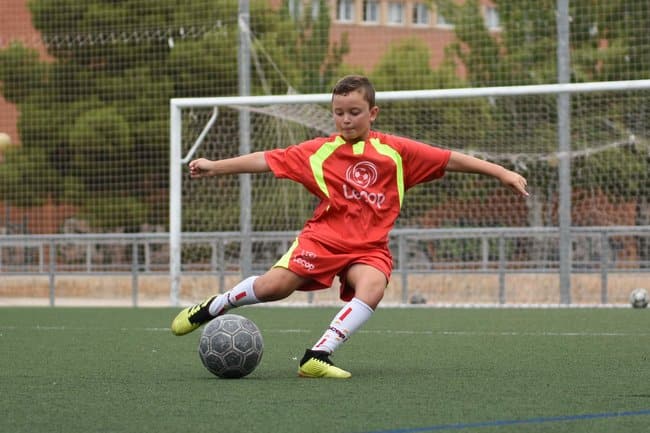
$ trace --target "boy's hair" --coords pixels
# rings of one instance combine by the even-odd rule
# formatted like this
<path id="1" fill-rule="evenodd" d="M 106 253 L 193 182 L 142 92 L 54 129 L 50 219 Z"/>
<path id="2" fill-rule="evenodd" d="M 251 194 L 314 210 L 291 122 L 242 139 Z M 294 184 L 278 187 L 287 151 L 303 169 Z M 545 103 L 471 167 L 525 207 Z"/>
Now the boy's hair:
<path id="1" fill-rule="evenodd" d="M 332 91 L 332 96 L 337 95 L 344 95 L 358 90 L 361 91 L 370 108 L 375 107 L 375 89 L 367 77 L 359 75 L 349 75 L 340 79 L 335 85 Z"/>

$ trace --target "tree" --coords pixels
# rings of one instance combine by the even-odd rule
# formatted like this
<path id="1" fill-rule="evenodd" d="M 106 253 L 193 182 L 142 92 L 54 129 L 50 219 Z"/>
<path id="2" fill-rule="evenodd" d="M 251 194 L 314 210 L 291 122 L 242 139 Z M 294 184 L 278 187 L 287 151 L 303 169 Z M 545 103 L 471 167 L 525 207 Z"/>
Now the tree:
<path id="1" fill-rule="evenodd" d="M 555 10 L 555 0 L 539 0 L 497 1 L 502 31 L 492 35 L 483 25 L 478 2 L 473 0 L 462 4 L 444 3 L 452 12 L 458 41 L 451 52 L 467 67 L 469 83 L 473 86 L 482 86 L 557 83 L 557 42 Z M 570 29 L 571 73 L 573 82 L 624 80 L 646 78 L 650 52 L 647 29 L 650 25 L 650 6 L 640 1 L 596 2 L 588 0 L 577 0 L 570 3 L 571 25 Z M 644 138 L 650 120 L 645 110 L 639 111 L 636 107 L 648 105 L 649 98 L 640 97 L 635 104 L 630 104 L 630 94 L 610 93 L 605 100 L 602 94 L 576 96 L 572 98 L 573 140 L 573 150 L 582 150 L 614 142 L 631 134 L 637 135 L 637 145 L 648 140 Z M 517 137 L 527 137 L 526 146 L 550 153 L 555 151 L 555 139 L 544 131 L 554 131 L 557 116 L 554 98 L 533 96 L 524 98 L 502 98 L 495 101 L 493 117 L 501 120 L 498 130 L 507 131 L 504 141 L 509 148 L 516 149 Z M 617 185 L 626 185 L 636 190 L 638 182 L 636 171 L 622 168 L 628 159 L 624 154 L 618 161 L 604 154 L 590 156 L 589 161 L 604 158 L 610 162 L 606 165 L 598 163 L 607 173 L 599 172 L 601 178 L 614 179 Z M 585 169 L 573 171 L 575 184 L 589 185 L 581 176 L 586 173 Z M 617 152 L 629 152 L 624 147 Z"/>
<path id="2" fill-rule="evenodd" d="M 230 0 L 189 0 L 180 5 L 172 0 L 126 0 L 117 2 L 61 0 L 34 0 L 29 3 L 34 24 L 46 42 L 51 61 L 40 61 L 36 52 L 18 43 L 0 51 L 0 80 L 5 98 L 18 105 L 21 115 L 19 125 L 22 147 L 8 157 L 12 163 L 1 166 L 0 189 L 4 198 L 16 205 L 38 205 L 47 200 L 77 204 L 99 230 L 138 230 L 141 223 L 162 224 L 167 221 L 168 143 L 169 98 L 177 97 L 237 95 L 238 91 L 237 74 L 238 23 L 237 2 Z M 253 78 L 252 94 L 287 92 L 287 80 L 297 89 L 311 91 L 328 78 L 344 51 L 344 47 L 335 47 L 331 52 L 327 41 L 329 20 L 302 19 L 297 23 L 270 9 L 266 0 L 252 0 L 251 5 L 251 38 L 261 54 Z M 309 52 L 310 61 L 324 65 L 318 77 L 303 70 Z M 23 181 L 29 173 L 39 175 L 39 181 Z M 326 17 L 325 1 L 321 1 L 322 16 Z"/>
<path id="3" fill-rule="evenodd" d="M 304 93 L 320 93 L 329 91 L 332 83 L 338 78 L 343 56 L 349 52 L 349 44 L 345 36 L 340 44 L 330 42 L 330 15 L 327 1 L 308 2 L 305 9 L 300 8 L 298 12 L 291 13 L 289 4 L 303 5 L 295 0 L 286 0 L 280 11 L 287 21 L 295 23 L 289 31 L 294 34 L 297 43 L 289 47 L 292 61 L 298 66 L 298 70 L 304 71 L 299 87 L 300 91 Z"/>

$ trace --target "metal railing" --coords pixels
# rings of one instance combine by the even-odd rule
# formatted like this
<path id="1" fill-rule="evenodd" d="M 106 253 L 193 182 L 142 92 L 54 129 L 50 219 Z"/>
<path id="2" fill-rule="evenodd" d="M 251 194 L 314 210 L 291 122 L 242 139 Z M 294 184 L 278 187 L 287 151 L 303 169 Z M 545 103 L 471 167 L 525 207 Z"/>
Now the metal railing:
<path id="1" fill-rule="evenodd" d="M 394 229 L 391 234 L 391 247 L 395 260 L 394 277 L 400 280 L 402 302 L 407 304 L 409 293 L 409 275 L 454 273 L 498 275 L 498 303 L 506 303 L 506 276 L 519 273 L 558 273 L 560 266 L 557 250 L 560 234 L 556 227 L 524 227 L 520 228 L 430 229 Z M 65 275 L 88 276 L 106 276 L 115 275 L 130 276 L 132 304 L 137 307 L 139 295 L 139 277 L 146 275 L 169 275 L 169 233 L 108 234 L 0 235 L 0 276 L 48 276 L 50 306 L 56 304 L 56 279 Z M 572 272 L 600 274 L 600 303 L 608 304 L 608 279 L 612 273 L 650 272 L 650 230 L 650 226 L 607 226 L 603 227 L 572 227 L 571 234 L 573 246 Z M 204 232 L 200 233 L 182 233 L 183 258 L 182 275 L 208 275 L 217 277 L 220 291 L 226 290 L 226 277 L 240 275 L 238 257 L 240 232 Z M 259 247 L 255 255 L 254 271 L 259 274 L 269 268 L 294 240 L 296 232 L 254 232 L 250 241 Z M 622 238 L 630 238 L 635 243 L 646 247 L 635 257 L 617 257 L 616 244 Z M 179 301 L 171 295 L 170 303 L 175 305 Z M 531 255 L 533 249 L 541 250 Z"/>

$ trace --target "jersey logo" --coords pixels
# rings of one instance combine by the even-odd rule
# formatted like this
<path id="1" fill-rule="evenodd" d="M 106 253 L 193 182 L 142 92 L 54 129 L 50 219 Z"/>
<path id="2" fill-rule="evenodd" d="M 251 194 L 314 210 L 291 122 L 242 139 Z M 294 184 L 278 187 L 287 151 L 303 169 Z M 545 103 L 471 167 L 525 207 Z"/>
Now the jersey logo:
<path id="1" fill-rule="evenodd" d="M 372 162 L 366 161 L 361 161 L 348 167 L 346 171 L 346 178 L 347 182 L 353 185 L 349 187 L 347 184 L 343 183 L 343 194 L 346 199 L 351 200 L 359 200 L 364 201 L 380 209 L 385 200 L 384 194 L 366 191 L 366 189 L 376 183 L 378 176 L 377 167 Z M 355 190 L 354 186 L 360 188 Z"/>
<path id="2" fill-rule="evenodd" d="M 346 171 L 346 180 L 351 183 L 355 184 L 362 188 L 366 188 L 373 185 L 377 180 L 378 174 L 376 166 L 372 163 L 367 161 L 362 161 L 348 167 Z"/>

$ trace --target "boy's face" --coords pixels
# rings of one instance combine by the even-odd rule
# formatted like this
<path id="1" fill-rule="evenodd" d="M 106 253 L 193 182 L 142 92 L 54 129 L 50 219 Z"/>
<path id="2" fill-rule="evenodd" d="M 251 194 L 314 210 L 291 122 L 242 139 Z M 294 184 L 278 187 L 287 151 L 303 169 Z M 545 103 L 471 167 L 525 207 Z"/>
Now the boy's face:
<path id="1" fill-rule="evenodd" d="M 364 96 L 363 91 L 358 90 L 340 95 L 334 95 L 332 99 L 332 110 L 337 130 L 347 142 L 355 143 L 367 139 L 370 128 L 372 123 L 377 117 L 379 110 L 378 106 L 370 107 Z"/>

